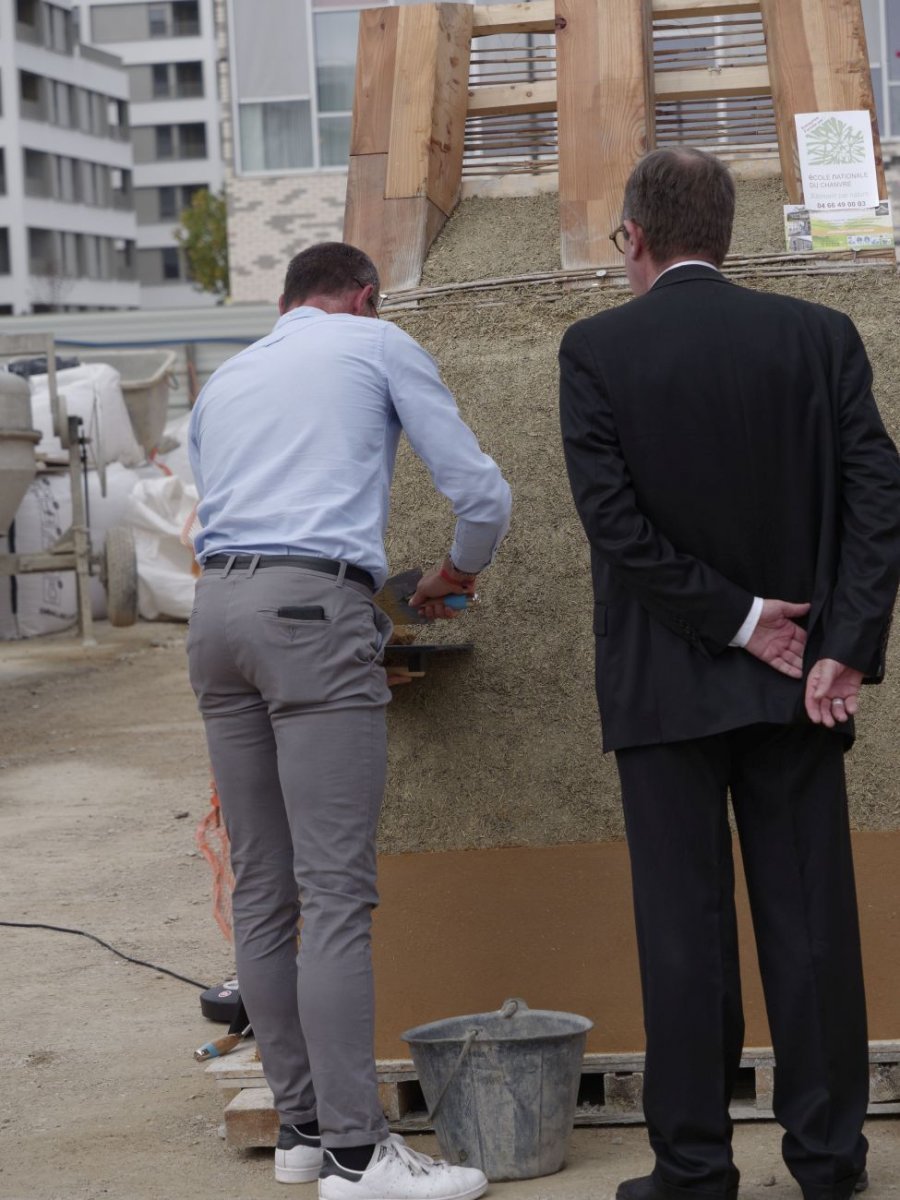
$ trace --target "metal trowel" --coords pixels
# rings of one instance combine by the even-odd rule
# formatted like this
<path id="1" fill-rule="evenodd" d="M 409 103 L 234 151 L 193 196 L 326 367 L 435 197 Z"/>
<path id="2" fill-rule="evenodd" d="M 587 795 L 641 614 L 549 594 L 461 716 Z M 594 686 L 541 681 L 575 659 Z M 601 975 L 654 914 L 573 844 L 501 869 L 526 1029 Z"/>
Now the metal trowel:
<path id="1" fill-rule="evenodd" d="M 381 591 L 375 595 L 374 600 L 390 618 L 395 625 L 409 625 L 430 624 L 433 622 L 418 610 L 409 606 L 409 600 L 414 593 L 422 577 L 422 572 L 417 569 L 411 569 L 392 576 L 385 583 Z M 452 594 L 441 598 L 444 604 L 451 608 L 465 610 L 475 597 L 459 594 Z"/>

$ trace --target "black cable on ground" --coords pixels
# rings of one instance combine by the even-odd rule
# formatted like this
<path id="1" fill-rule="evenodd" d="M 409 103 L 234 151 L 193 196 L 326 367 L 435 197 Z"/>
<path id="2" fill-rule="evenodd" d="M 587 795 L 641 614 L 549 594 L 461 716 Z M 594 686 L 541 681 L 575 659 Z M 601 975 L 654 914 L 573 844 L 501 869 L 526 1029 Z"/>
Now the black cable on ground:
<path id="1" fill-rule="evenodd" d="M 210 985 L 202 983 L 173 971 L 165 967 L 143 960 L 131 957 L 93 934 L 83 930 L 41 923 L 31 923 L 0 920 L 0 926 L 6 927 L 28 929 L 39 929 L 82 936 L 88 938 L 127 962 L 154 970 L 196 987 L 201 990 L 206 990 Z"/>

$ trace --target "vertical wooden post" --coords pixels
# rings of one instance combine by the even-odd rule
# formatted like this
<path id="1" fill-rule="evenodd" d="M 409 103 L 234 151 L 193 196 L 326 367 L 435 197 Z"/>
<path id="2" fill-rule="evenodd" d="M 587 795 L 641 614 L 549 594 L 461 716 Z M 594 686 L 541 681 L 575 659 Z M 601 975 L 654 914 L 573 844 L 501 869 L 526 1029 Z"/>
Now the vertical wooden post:
<path id="1" fill-rule="evenodd" d="M 887 198 L 887 193 L 865 33 L 860 0 L 760 0 L 766 40 L 772 93 L 775 110 L 782 170 L 790 202 L 798 204 L 803 202 L 794 117 L 798 113 L 868 109 L 871 115 L 880 198 Z"/>
<path id="2" fill-rule="evenodd" d="M 656 143 L 653 80 L 652 19 L 650 0 L 556 0 L 559 185 L 562 266 L 566 268 L 618 265 L 623 260 L 607 237 L 620 222 L 624 186 L 636 160 Z"/>
<path id="3" fill-rule="evenodd" d="M 460 186 L 468 92 L 468 80 L 473 8 L 466 3 L 412 5 L 361 11 L 354 110 L 344 238 L 368 252 L 378 266 L 384 289 L 397 290 L 417 285 L 429 246 L 457 203 Z"/>

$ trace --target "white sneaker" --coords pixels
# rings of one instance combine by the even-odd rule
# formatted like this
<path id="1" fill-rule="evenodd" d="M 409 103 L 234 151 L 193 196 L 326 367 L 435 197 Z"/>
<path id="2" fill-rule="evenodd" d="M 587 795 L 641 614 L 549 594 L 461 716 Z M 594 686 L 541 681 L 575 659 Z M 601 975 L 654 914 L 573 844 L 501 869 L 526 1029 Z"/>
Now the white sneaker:
<path id="1" fill-rule="evenodd" d="M 319 1176 L 323 1162 L 323 1150 L 317 1139 L 312 1139 L 298 1132 L 294 1126 L 281 1124 L 275 1151 L 275 1177 L 277 1182 L 293 1184 L 314 1182 Z"/>
<path id="2" fill-rule="evenodd" d="M 318 1189 L 319 1200 L 475 1200 L 487 1190 L 488 1180 L 480 1170 L 454 1166 L 412 1150 L 399 1136 L 393 1135 L 377 1144 L 367 1168 L 361 1172 L 348 1170 L 340 1166 L 330 1152 L 326 1149 Z"/>

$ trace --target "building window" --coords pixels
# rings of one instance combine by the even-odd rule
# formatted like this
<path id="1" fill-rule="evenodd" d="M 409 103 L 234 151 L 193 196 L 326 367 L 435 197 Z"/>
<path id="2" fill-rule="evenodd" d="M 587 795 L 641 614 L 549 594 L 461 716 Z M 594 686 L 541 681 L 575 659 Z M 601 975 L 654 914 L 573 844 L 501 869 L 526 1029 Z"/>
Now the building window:
<path id="1" fill-rule="evenodd" d="M 179 125 L 179 157 L 193 159 L 206 157 L 206 128 L 204 123 L 192 123 Z"/>
<path id="2" fill-rule="evenodd" d="M 162 275 L 164 280 L 177 280 L 181 278 L 181 273 L 178 249 L 174 247 L 167 247 L 160 250 L 162 261 Z"/>
<path id="3" fill-rule="evenodd" d="M 199 6 L 197 0 L 174 0 L 171 6 L 173 36 L 196 36 L 200 34 Z"/>
<path id="4" fill-rule="evenodd" d="M 0 228 L 0 275 L 9 275 L 11 272 L 11 266 L 9 248 L 9 232 L 7 228 Z"/>
<path id="5" fill-rule="evenodd" d="M 158 189 L 158 218 L 161 220 L 175 220 L 178 210 L 178 189 L 173 186 L 163 186 Z"/>
<path id="6" fill-rule="evenodd" d="M 149 4 L 148 9 L 148 31 L 151 38 L 169 36 L 169 4 Z"/>
<path id="7" fill-rule="evenodd" d="M 36 44 L 40 44 L 42 40 L 41 29 L 41 10 L 37 0 L 16 0 L 16 36 L 20 40 Z"/>
<path id="8" fill-rule="evenodd" d="M 169 97 L 170 93 L 169 70 L 169 65 L 162 63 L 152 64 L 152 92 L 153 98 L 162 98 Z"/>
<path id="9" fill-rule="evenodd" d="M 203 66 L 201 61 L 192 61 L 175 64 L 175 93 L 178 98 L 198 98 L 204 96 L 203 77 Z"/>
<path id="10" fill-rule="evenodd" d="M 0 196 L 6 195 L 7 189 L 5 159 L 5 151 L 3 147 L 0 147 Z"/>
<path id="11" fill-rule="evenodd" d="M 311 132 L 310 100 L 289 101 L 241 104 L 240 109 L 241 160 L 243 171 L 269 171 L 307 168 L 315 165 Z"/>
<path id="12" fill-rule="evenodd" d="M 155 155 L 158 160 L 174 158 L 174 142 L 173 127 L 169 125 L 155 127 Z"/>

